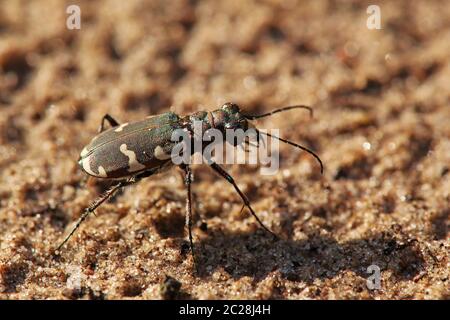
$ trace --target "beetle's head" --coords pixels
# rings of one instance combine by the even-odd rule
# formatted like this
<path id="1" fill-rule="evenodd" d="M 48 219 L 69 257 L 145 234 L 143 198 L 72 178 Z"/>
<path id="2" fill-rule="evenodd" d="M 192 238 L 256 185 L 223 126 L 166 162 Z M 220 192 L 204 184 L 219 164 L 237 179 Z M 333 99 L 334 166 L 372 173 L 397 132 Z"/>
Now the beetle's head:
<path id="1" fill-rule="evenodd" d="M 216 124 L 223 126 L 224 129 L 231 129 L 235 130 L 237 129 L 248 130 L 248 122 L 246 118 L 241 114 L 240 110 L 239 105 L 229 102 L 223 105 L 219 110 L 217 119 L 219 123 Z"/>
<path id="2" fill-rule="evenodd" d="M 299 105 L 295 105 L 273 110 L 273 111 L 264 114 L 256 115 L 245 114 L 240 111 L 240 107 L 236 104 L 228 102 L 224 104 L 221 108 L 212 112 L 212 116 L 213 120 L 212 127 L 219 129 L 219 130 L 230 129 L 234 130 L 241 129 L 245 131 L 251 128 L 255 130 L 257 134 L 257 140 L 259 144 L 260 135 L 263 135 L 277 139 L 285 143 L 303 150 L 314 156 L 318 161 L 320 165 L 321 171 L 323 174 L 323 165 L 320 159 L 312 150 L 290 141 L 270 134 L 266 132 L 260 131 L 254 127 L 251 121 L 254 120 L 271 116 L 277 113 L 283 112 L 294 109 L 305 109 L 309 111 L 311 116 L 313 115 L 313 111 L 309 106 Z"/>

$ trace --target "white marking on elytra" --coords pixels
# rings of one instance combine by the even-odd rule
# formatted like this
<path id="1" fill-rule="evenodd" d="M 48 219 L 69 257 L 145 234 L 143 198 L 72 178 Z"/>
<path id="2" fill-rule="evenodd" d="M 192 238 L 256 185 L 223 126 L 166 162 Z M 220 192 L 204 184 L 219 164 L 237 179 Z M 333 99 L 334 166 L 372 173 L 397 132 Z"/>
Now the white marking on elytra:
<path id="1" fill-rule="evenodd" d="M 83 149 L 80 154 L 81 157 L 83 158 L 87 155 L 88 151 L 86 147 L 84 148 Z"/>
<path id="2" fill-rule="evenodd" d="M 160 160 L 166 160 L 172 157 L 171 156 L 171 155 L 166 153 L 161 146 L 158 145 L 155 149 L 154 152 L 155 157 Z"/>
<path id="3" fill-rule="evenodd" d="M 91 167 L 90 166 L 90 157 L 88 157 L 82 160 L 82 166 L 85 171 L 89 174 L 93 176 L 98 177 L 106 178 L 107 176 L 105 169 L 101 166 L 98 167 L 98 174 L 92 171 Z"/>
<path id="4" fill-rule="evenodd" d="M 99 166 L 98 169 L 100 176 L 105 177 L 107 177 L 107 175 L 106 171 L 103 166 Z"/>
<path id="5" fill-rule="evenodd" d="M 122 144 L 120 147 L 120 151 L 126 156 L 129 158 L 129 164 L 128 162 L 129 167 L 128 171 L 131 172 L 133 172 L 141 170 L 145 168 L 146 167 L 137 161 L 135 152 L 127 149 L 127 145 L 126 144 Z"/>
<path id="6" fill-rule="evenodd" d="M 122 124 L 117 128 L 113 131 L 117 132 L 121 132 L 122 131 L 124 127 L 128 125 L 128 123 L 124 123 Z"/>

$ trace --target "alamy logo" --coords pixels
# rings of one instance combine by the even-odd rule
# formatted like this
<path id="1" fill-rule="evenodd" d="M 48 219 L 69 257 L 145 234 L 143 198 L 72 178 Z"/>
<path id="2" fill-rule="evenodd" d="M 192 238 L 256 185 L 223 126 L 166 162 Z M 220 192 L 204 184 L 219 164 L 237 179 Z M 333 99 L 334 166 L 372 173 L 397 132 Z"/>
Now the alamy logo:
<path id="1" fill-rule="evenodd" d="M 221 130 L 213 128 L 203 130 L 203 121 L 193 121 L 193 134 L 187 130 L 179 129 L 173 131 L 171 140 L 178 143 L 172 149 L 170 157 L 175 165 L 186 164 L 200 164 L 205 163 L 210 164 L 214 162 L 218 164 L 259 164 L 263 165 L 260 169 L 261 175 L 273 175 L 279 170 L 279 141 L 273 138 L 269 139 L 261 133 L 266 133 L 266 131 L 250 128 L 245 131 L 241 129 L 225 129 L 225 138 Z M 270 130 L 270 135 L 278 136 L 279 130 Z"/>
<path id="2" fill-rule="evenodd" d="M 66 13 L 69 15 L 66 20 L 66 27 L 70 30 L 72 30 L 77 29 L 77 30 L 81 29 L 81 10 L 79 6 L 77 5 L 69 5 L 66 10 Z"/>
<path id="3" fill-rule="evenodd" d="M 69 265 L 67 268 L 67 272 L 69 276 L 66 281 L 66 284 L 67 288 L 77 290 L 81 290 L 82 285 L 82 281 L 84 281 L 85 277 L 80 266 L 73 265 Z"/>
<path id="4" fill-rule="evenodd" d="M 377 29 L 377 30 L 381 29 L 381 10 L 379 6 L 377 5 L 371 5 L 369 6 L 368 6 L 366 11 L 369 16 L 367 19 L 366 25 L 369 30 Z"/>
<path id="5" fill-rule="evenodd" d="M 370 265 L 367 269 L 367 274 L 371 274 L 367 279 L 366 283 L 369 290 L 377 290 L 381 289 L 381 271 L 379 266 L 377 265 Z"/>

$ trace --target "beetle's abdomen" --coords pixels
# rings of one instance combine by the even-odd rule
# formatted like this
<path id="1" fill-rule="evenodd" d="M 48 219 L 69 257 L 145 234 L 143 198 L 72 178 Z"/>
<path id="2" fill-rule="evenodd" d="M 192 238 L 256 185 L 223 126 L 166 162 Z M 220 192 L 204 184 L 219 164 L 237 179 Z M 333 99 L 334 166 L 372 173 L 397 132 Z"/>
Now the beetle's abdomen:
<path id="1" fill-rule="evenodd" d="M 81 153 L 79 163 L 83 170 L 89 175 L 100 178 L 120 178 L 129 176 L 147 170 L 156 169 L 165 165 L 170 161 L 170 154 L 175 143 L 171 141 L 171 136 L 173 131 L 178 128 L 178 116 L 172 113 L 166 113 L 161 115 L 149 118 L 145 120 L 128 124 L 126 123 L 102 132 L 97 136 L 85 147 Z"/>

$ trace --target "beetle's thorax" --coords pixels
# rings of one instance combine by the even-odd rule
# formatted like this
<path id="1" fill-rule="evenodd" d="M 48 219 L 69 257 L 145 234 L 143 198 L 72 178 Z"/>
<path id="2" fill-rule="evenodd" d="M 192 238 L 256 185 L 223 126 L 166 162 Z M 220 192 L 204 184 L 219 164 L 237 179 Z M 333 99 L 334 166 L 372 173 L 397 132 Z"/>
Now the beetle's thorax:
<path id="1" fill-rule="evenodd" d="M 187 129 L 191 132 L 194 132 L 196 126 L 201 125 L 201 128 L 203 132 L 211 128 L 213 128 L 212 124 L 213 122 L 211 119 L 211 114 L 210 112 L 200 111 L 184 117 L 180 120 L 182 127 Z"/>
<path id="2" fill-rule="evenodd" d="M 249 126 L 246 118 L 241 114 L 238 106 L 234 104 L 230 103 L 226 103 L 219 109 L 214 110 L 210 112 L 200 111 L 187 116 L 181 119 L 182 126 L 193 132 L 196 121 L 197 122 L 201 122 L 201 127 L 203 132 L 209 129 L 216 129 L 220 131 L 225 134 L 225 131 L 228 129 L 234 130 L 238 129 L 247 130 Z"/>

